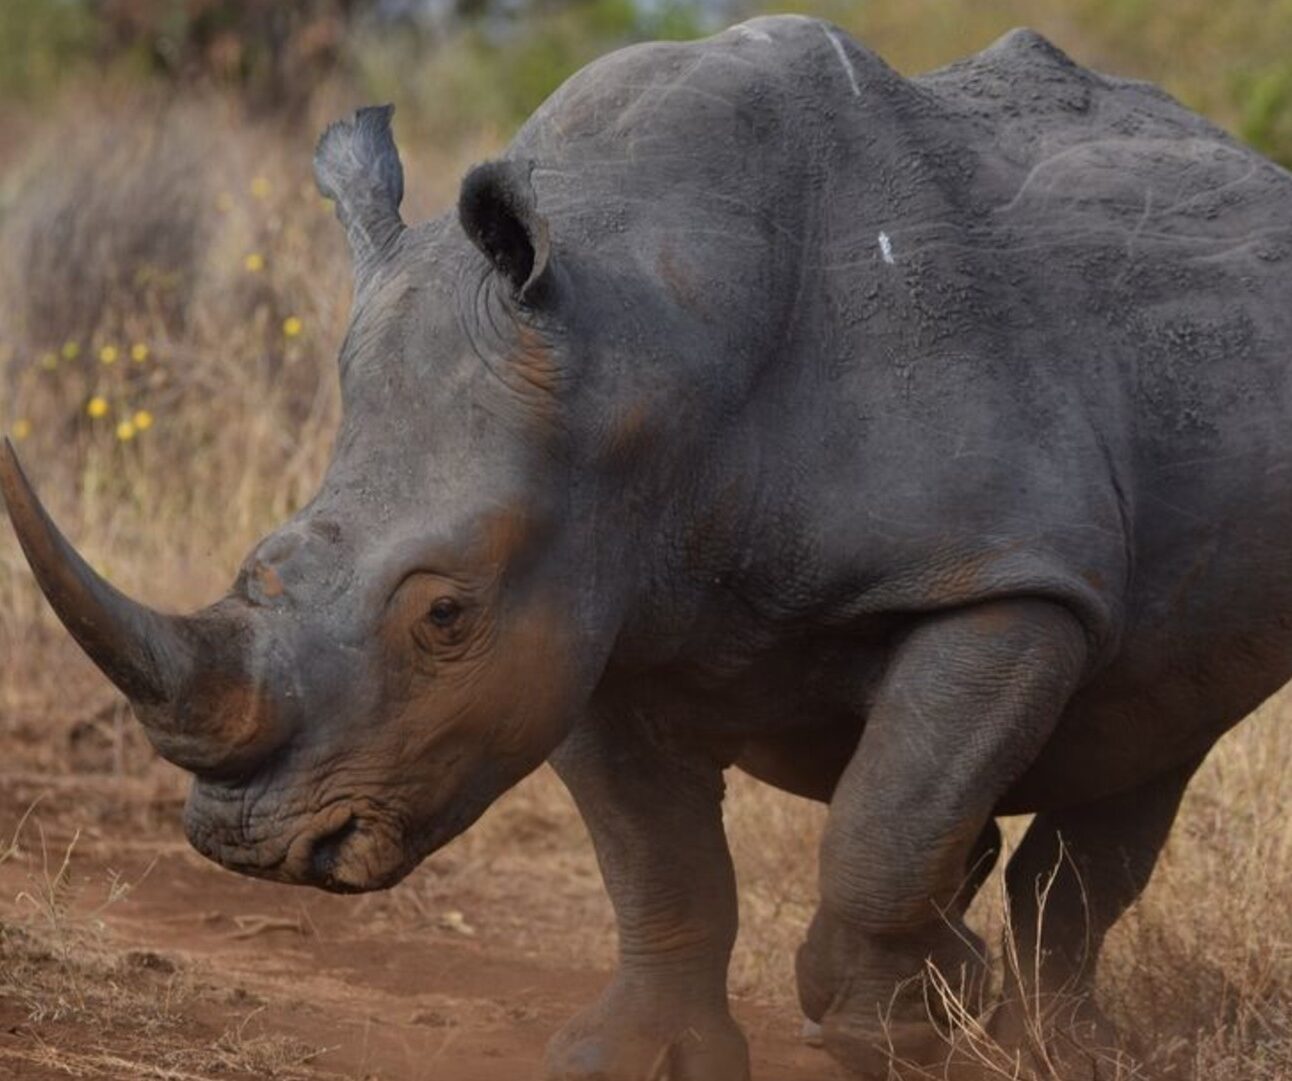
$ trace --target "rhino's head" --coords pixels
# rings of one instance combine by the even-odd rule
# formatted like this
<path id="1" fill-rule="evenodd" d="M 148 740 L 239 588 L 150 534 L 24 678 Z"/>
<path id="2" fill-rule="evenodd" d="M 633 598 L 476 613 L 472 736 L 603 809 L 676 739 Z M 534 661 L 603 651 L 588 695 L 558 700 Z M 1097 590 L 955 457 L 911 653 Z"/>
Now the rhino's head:
<path id="1" fill-rule="evenodd" d="M 332 462 L 316 499 L 252 550 L 227 597 L 191 617 L 166 616 L 130 600 L 101 579 L 66 542 L 38 502 L 7 443 L 0 457 L 0 484 L 21 544 L 48 600 L 87 653 L 128 697 L 159 753 L 196 775 L 185 819 L 190 840 L 204 854 L 244 873 L 347 891 L 387 887 L 474 820 L 498 794 L 546 759 L 594 687 L 614 637 L 624 575 L 602 571 L 625 557 L 610 550 L 588 507 L 623 480 L 611 438 L 571 422 L 567 373 L 576 362 L 564 297 L 573 288 L 568 270 L 551 254 L 525 166 L 505 161 L 477 167 L 464 182 L 457 215 L 408 229 L 398 215 L 404 180 L 385 109 L 371 109 L 328 129 L 315 156 L 316 178 L 345 226 L 356 267 L 355 307 L 340 359 L 344 414 Z"/>

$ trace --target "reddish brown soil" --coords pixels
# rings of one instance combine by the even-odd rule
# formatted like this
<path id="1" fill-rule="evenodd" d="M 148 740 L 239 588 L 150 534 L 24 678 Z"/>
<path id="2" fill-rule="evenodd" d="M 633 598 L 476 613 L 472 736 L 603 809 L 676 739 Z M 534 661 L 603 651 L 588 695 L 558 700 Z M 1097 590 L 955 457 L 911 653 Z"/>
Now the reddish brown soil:
<path id="1" fill-rule="evenodd" d="M 246 879 L 204 862 L 179 837 L 176 786 L 145 777 L 129 784 L 109 776 L 0 773 L 0 846 L 6 842 L 27 806 L 42 797 L 24 831 L 22 850 L 0 866 L 0 926 L 18 929 L 19 942 L 72 942 L 63 955 L 24 957 L 31 971 L 0 995 L 0 1078 L 98 1077 L 195 1079 L 257 1077 L 388 1079 L 392 1081 L 507 1081 L 535 1076 L 544 1043 L 563 1020 L 594 995 L 607 976 L 608 948 L 586 949 L 590 884 L 555 857 L 488 870 L 436 896 L 434 913 L 412 917 L 388 895 L 341 897 Z M 793 1011 L 737 1001 L 736 1012 L 751 1037 L 757 1078 L 814 1081 L 837 1076 L 821 1053 L 801 1044 Z M 24 893 L 40 895 L 45 864 L 55 871 L 76 829 L 70 909 L 51 924 Z M 129 1002 L 171 1002 L 158 1025 L 131 1016 Z M 111 871 L 135 886 L 126 898 L 102 907 Z M 82 1000 L 89 994 L 126 995 L 126 1013 Z M 77 968 L 91 952 L 111 959 L 108 976 Z M 294 1050 L 283 1063 L 265 1055 L 277 1043 Z M 598 897 L 595 922 L 607 920 Z M 11 948 L 0 963 L 18 964 Z"/>

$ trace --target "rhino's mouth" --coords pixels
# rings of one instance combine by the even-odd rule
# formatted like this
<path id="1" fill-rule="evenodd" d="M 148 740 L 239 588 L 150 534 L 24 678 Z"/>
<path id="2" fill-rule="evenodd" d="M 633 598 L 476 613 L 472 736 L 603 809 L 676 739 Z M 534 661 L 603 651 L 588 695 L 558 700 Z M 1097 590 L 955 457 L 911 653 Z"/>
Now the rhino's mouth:
<path id="1" fill-rule="evenodd" d="M 298 881 L 337 893 L 355 893 L 388 888 L 399 882 L 416 866 L 418 859 L 383 820 L 349 810 L 338 824 L 306 838 L 304 858 L 309 864 Z"/>
<path id="2" fill-rule="evenodd" d="M 248 783 L 231 784 L 199 778 L 193 783 L 185 813 L 185 828 L 190 843 L 202 855 L 228 869 L 252 877 L 319 888 L 335 893 L 358 893 L 390 888 L 400 882 L 424 859 L 470 827 L 512 780 L 487 755 L 462 777 L 441 779 L 432 790 L 382 785 L 364 793 L 327 791 L 330 776 L 298 775 L 288 784 L 284 770 L 267 770 Z"/>
<path id="3" fill-rule="evenodd" d="M 201 854 L 224 867 L 248 876 L 292 884 L 309 885 L 342 894 L 389 888 L 405 877 L 419 861 L 419 853 L 411 852 L 393 816 L 383 812 L 369 800 L 338 800 L 317 811 L 290 817 L 279 814 L 250 816 L 229 792 L 198 782 L 193 786 L 184 820 L 189 842 Z"/>
<path id="4" fill-rule="evenodd" d="M 335 878 L 338 867 L 343 866 L 345 846 L 354 838 L 361 828 L 361 820 L 355 814 L 350 814 L 342 824 L 330 833 L 326 834 L 315 841 L 310 854 L 311 870 L 319 881 L 330 881 Z"/>

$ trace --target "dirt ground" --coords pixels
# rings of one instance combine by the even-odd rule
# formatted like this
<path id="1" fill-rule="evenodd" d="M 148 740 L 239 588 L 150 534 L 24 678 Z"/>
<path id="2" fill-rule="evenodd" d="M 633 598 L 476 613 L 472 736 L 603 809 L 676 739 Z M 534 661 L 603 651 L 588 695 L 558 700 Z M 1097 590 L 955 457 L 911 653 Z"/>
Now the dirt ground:
<path id="1" fill-rule="evenodd" d="M 155 756 L 128 713 L 99 675 L 50 628 L 42 677 L 14 682 L 0 699 L 0 1081 L 74 1077 L 166 1081 L 338 1081 L 516 1081 L 536 1077 L 544 1043 L 606 981 L 614 960 L 613 918 L 582 823 L 559 782 L 544 768 L 505 796 L 472 828 L 389 892 L 347 897 L 251 880 L 208 863 L 187 845 L 180 826 L 187 781 Z M 1098 991 L 1137 1061 L 1108 1081 L 1292 1081 L 1288 911 L 1292 696 L 1283 696 L 1219 748 L 1191 790 L 1150 890 L 1110 939 Z M 792 955 L 815 904 L 815 849 L 824 810 L 735 774 L 728 779 L 727 821 L 740 887 L 742 927 L 730 974 L 735 1013 L 751 1039 L 755 1081 L 824 1081 L 841 1077 L 822 1052 L 800 1041 Z M 970 923 L 999 943 L 999 871 L 970 912 Z M 1004 1059 L 992 1078 L 1056 1081 L 1052 1072 L 1017 1071 Z M 1007 839 L 1018 836 L 1023 822 L 1005 821 Z"/>
<path id="2" fill-rule="evenodd" d="M 152 762 L 118 716 L 102 716 L 67 728 L 66 746 L 23 724 L 0 762 L 0 846 L 22 829 L 0 866 L 0 1078 L 66 1078 L 349 1078 L 379 1081 L 504 1081 L 535 1076 L 545 1040 L 605 982 L 613 957 L 612 921 L 591 856 L 554 778 L 540 774 L 504 801 L 482 841 L 445 850 L 390 893 L 345 898 L 247 879 L 211 865 L 187 846 L 179 826 L 184 782 Z M 794 1010 L 745 998 L 735 1007 L 751 1039 L 758 1078 L 809 1081 L 837 1076 L 822 1053 L 800 1043 Z"/>

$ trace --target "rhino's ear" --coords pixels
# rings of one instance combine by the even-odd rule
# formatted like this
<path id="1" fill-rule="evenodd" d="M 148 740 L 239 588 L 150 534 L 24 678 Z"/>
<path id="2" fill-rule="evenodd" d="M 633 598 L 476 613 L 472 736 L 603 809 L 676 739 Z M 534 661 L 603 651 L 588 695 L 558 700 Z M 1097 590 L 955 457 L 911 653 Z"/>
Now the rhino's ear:
<path id="1" fill-rule="evenodd" d="M 529 178 L 533 163 L 499 160 L 474 166 L 463 180 L 458 206 L 459 218 L 466 235 L 489 260 L 495 269 L 509 284 L 515 296 L 524 303 L 537 300 L 546 276 L 550 252 L 547 221 L 537 210 L 537 200 Z"/>
<path id="2" fill-rule="evenodd" d="M 404 187 L 402 167 L 390 128 L 393 105 L 361 108 L 352 117 L 330 125 L 320 138 L 314 157 L 315 180 L 323 195 L 335 202 L 339 220 L 345 228 L 357 271 L 361 271 L 391 247 L 405 227 L 399 213 Z"/>

